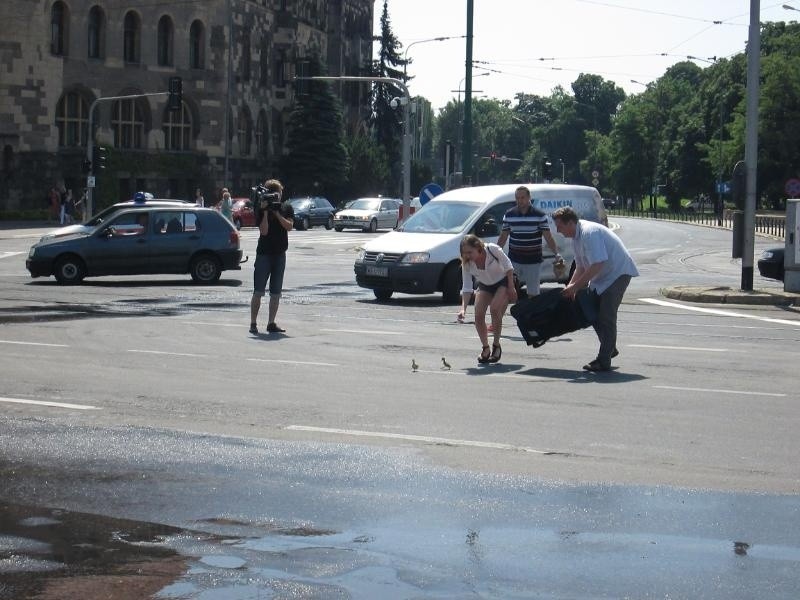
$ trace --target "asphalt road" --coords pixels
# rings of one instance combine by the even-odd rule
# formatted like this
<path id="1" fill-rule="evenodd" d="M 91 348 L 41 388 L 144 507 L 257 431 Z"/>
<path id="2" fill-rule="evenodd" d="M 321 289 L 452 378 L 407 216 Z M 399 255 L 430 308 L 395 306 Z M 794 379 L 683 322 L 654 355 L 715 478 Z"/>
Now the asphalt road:
<path id="1" fill-rule="evenodd" d="M 369 234 L 315 230 L 292 233 L 285 293 L 278 320 L 286 335 L 247 335 L 252 262 L 241 272 L 226 273 L 219 286 L 197 287 L 187 277 L 101 278 L 71 289 L 26 276 L 23 256 L 37 232 L 0 230 L 0 329 L 2 501 L 126 518 L 231 536 L 235 539 L 197 542 L 197 536 L 174 534 L 161 543 L 194 558 L 193 569 L 161 597 L 245 598 L 287 587 L 303 597 L 417 597 L 547 597 L 794 598 L 799 588 L 796 375 L 800 318 L 796 310 L 767 307 L 696 307 L 657 296 L 664 285 L 738 285 L 741 267 L 729 259 L 729 233 L 687 225 L 618 219 L 618 231 L 641 267 L 620 311 L 620 355 L 611 374 L 587 374 L 579 367 L 595 356 L 597 342 L 592 330 L 577 332 L 535 350 L 525 346 L 507 315 L 502 363 L 485 368 L 475 364 L 479 346 L 472 326 L 455 323 L 455 309 L 433 296 L 403 296 L 383 305 L 352 284 L 353 251 Z M 255 232 L 245 232 L 244 247 L 252 255 Z"/>

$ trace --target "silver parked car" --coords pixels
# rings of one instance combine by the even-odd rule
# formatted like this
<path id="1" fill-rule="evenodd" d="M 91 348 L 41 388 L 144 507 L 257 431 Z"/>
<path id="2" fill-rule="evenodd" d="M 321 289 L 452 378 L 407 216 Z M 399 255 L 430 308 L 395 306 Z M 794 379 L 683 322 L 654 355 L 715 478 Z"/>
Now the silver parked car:
<path id="1" fill-rule="evenodd" d="M 401 203 L 398 199 L 379 198 L 361 198 L 356 200 L 347 208 L 335 213 L 333 223 L 334 229 L 339 232 L 346 228 L 374 232 L 380 229 L 392 229 L 397 226 L 399 218 L 399 210 Z"/>

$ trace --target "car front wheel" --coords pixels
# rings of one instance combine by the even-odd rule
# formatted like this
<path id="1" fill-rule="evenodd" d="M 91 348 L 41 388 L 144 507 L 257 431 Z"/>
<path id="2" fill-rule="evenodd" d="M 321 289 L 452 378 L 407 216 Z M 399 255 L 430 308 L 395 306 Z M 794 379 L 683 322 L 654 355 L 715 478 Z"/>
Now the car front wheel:
<path id="1" fill-rule="evenodd" d="M 373 233 L 377 231 L 378 227 L 377 219 L 372 219 L 369 226 L 368 231 L 372 233 Z"/>
<path id="2" fill-rule="evenodd" d="M 302 229 L 305 230 L 309 230 L 311 227 L 311 223 L 309 217 L 305 216 L 302 220 Z"/>
<path id="3" fill-rule="evenodd" d="M 73 255 L 70 255 L 59 258 L 55 266 L 54 273 L 56 279 L 60 284 L 69 285 L 80 283 L 86 275 L 86 269 L 82 259 Z"/>
<path id="4" fill-rule="evenodd" d="M 329 230 L 333 228 L 333 217 L 331 216 L 329 216 L 327 222 L 326 220 L 325 229 L 328 230 Z"/>
<path id="5" fill-rule="evenodd" d="M 373 292 L 375 296 L 378 301 L 387 301 L 391 299 L 394 290 L 386 289 L 374 289 Z"/>
<path id="6" fill-rule="evenodd" d="M 199 283 L 213 283 L 219 280 L 221 273 L 221 266 L 219 260 L 214 256 L 210 254 L 203 254 L 193 259 L 190 268 L 190 274 L 194 282 Z"/>

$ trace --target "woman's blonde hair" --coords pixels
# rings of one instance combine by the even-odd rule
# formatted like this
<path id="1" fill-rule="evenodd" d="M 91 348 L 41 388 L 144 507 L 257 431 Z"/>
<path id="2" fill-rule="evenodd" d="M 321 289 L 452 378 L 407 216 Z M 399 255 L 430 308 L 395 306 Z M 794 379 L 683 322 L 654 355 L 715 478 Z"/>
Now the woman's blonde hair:
<path id="1" fill-rule="evenodd" d="M 468 248 L 473 248 L 478 250 L 481 252 L 485 252 L 485 244 L 479 237 L 473 234 L 468 234 L 460 241 L 460 252 L 462 265 L 470 261 L 465 256 L 465 250 Z"/>

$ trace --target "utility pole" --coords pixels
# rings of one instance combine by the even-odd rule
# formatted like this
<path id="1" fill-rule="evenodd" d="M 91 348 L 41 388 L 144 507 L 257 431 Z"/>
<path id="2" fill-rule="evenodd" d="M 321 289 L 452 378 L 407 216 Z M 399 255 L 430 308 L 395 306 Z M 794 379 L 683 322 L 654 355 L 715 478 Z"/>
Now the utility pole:
<path id="1" fill-rule="evenodd" d="M 472 64 L 473 34 L 473 16 L 474 0 L 467 0 L 466 46 L 466 55 L 465 66 L 466 70 L 465 77 L 464 115 L 462 157 L 462 172 L 466 185 L 472 185 Z"/>
<path id="2" fill-rule="evenodd" d="M 747 49 L 746 124 L 745 154 L 746 172 L 746 194 L 744 212 L 744 230 L 741 281 L 741 291 L 753 291 L 753 275 L 756 197 L 757 185 L 758 116 L 760 53 L 760 0 L 750 0 L 750 19 Z"/>

